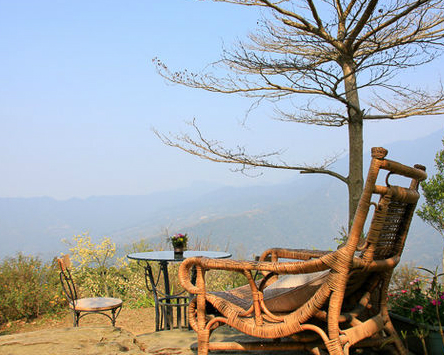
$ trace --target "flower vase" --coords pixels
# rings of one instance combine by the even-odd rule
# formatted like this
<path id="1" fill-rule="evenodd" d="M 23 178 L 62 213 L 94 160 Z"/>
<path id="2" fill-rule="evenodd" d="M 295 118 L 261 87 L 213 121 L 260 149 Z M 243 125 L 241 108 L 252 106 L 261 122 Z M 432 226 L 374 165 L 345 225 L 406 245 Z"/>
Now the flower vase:
<path id="1" fill-rule="evenodd" d="M 174 258 L 176 259 L 183 258 L 184 249 L 186 249 L 182 246 L 180 247 L 174 246 Z"/>
<path id="2" fill-rule="evenodd" d="M 416 336 L 414 331 L 419 327 L 421 327 L 427 330 L 427 335 L 425 339 L 426 348 L 429 355 L 439 355 L 444 353 L 444 346 L 440 331 L 438 326 L 419 324 L 410 319 L 397 314 L 390 312 L 390 317 L 394 326 L 397 331 L 399 336 L 401 336 L 401 331 L 405 333 L 407 338 L 402 339 L 407 345 L 409 350 L 419 354 L 424 352 L 420 339 Z"/>

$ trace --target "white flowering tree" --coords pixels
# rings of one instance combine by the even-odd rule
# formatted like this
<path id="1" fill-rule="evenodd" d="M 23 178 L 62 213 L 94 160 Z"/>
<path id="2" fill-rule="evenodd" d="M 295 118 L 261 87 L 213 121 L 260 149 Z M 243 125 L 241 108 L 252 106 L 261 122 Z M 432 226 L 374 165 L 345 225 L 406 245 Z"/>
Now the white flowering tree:
<path id="1" fill-rule="evenodd" d="M 115 290 L 119 288 L 120 280 L 117 270 L 110 265 L 110 263 L 116 252 L 116 244 L 107 237 L 102 238 L 98 243 L 92 242 L 91 237 L 88 232 L 74 236 L 72 241 L 63 240 L 69 246 L 69 250 L 75 266 L 74 271 L 77 276 L 81 281 L 81 285 L 90 295 L 97 296 L 114 296 Z"/>

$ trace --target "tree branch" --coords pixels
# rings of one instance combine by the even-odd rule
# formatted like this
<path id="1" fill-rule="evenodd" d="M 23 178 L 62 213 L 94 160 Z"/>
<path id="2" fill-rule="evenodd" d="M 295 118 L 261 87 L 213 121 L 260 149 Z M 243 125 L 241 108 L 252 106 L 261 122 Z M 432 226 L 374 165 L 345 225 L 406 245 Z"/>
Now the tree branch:
<path id="1" fill-rule="evenodd" d="M 365 34 L 354 44 L 355 50 L 360 47 L 361 44 L 370 37 L 388 27 L 394 24 L 401 19 L 406 17 L 409 14 L 424 4 L 431 1 L 429 0 L 417 0 L 403 11 L 393 16 L 386 21 L 382 23 L 378 26 Z"/>
<path id="2" fill-rule="evenodd" d="M 371 115 L 368 114 L 364 115 L 364 119 L 370 120 L 389 119 L 393 120 L 415 116 L 439 115 L 444 114 L 444 90 L 443 85 L 436 93 L 432 94 L 419 90 L 414 90 L 406 88 L 389 88 L 395 92 L 395 97 L 389 98 L 385 96 L 374 94 L 378 100 L 372 100 L 368 105 L 382 113 L 381 114 Z"/>
<path id="3" fill-rule="evenodd" d="M 351 48 L 351 46 L 368 21 L 370 17 L 373 13 L 378 2 L 378 0 L 370 0 L 363 14 L 345 41 L 345 47 L 347 48 Z"/>
<path id="4" fill-rule="evenodd" d="M 186 134 L 175 136 L 171 140 L 171 134 L 167 136 L 152 128 L 155 135 L 165 144 L 169 146 L 174 147 L 203 159 L 215 162 L 233 164 L 241 167 L 235 170 L 245 173 L 247 169 L 258 168 L 267 168 L 291 170 L 299 171 L 301 173 L 309 173 L 326 174 L 334 177 L 345 183 L 348 181 L 347 177 L 326 168 L 336 161 L 339 155 L 326 159 L 323 163 L 318 166 L 312 166 L 303 164 L 295 165 L 289 165 L 283 161 L 275 162 L 268 159 L 279 156 L 284 152 L 280 151 L 275 151 L 270 153 L 253 155 L 247 153 L 244 147 L 238 146 L 235 150 L 227 149 L 218 141 L 205 139 L 194 119 L 190 124 L 197 135 L 197 140 Z"/>

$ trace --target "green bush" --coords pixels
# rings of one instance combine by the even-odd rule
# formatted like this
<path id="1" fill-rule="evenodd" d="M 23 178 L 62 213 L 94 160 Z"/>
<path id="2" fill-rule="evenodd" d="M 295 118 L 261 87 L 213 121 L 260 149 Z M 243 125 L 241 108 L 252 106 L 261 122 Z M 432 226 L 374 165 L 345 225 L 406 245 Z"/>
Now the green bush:
<path id="1" fill-rule="evenodd" d="M 63 303 L 64 298 L 61 289 L 56 263 L 44 263 L 38 257 L 28 256 L 19 254 L 15 257 L 10 257 L 3 260 L 0 265 L 0 324 L 10 321 L 24 318 L 28 320 L 45 313 L 55 312 L 65 305 Z"/>
<path id="2" fill-rule="evenodd" d="M 146 287 L 143 268 L 137 263 L 133 261 L 129 261 L 126 257 L 115 259 L 115 244 L 108 238 L 104 238 L 98 243 L 93 243 L 89 235 L 85 233 L 74 237 L 72 242 L 67 242 L 73 263 L 72 274 L 79 293 L 79 297 L 86 297 L 105 296 L 121 298 L 124 302 L 124 306 L 130 308 L 149 307 L 154 305 L 153 295 Z M 58 266 L 56 262 L 44 263 L 37 257 L 17 254 L 17 256 L 4 259 L 0 265 L 0 324 L 13 320 L 24 319 L 29 320 L 40 315 L 57 313 L 62 309 L 67 309 L 67 302 L 60 283 Z M 219 270 L 207 272 L 207 287 L 209 291 L 230 289 L 245 284 L 247 279 L 240 273 Z M 172 293 L 180 292 L 182 288 L 179 283 L 177 275 L 179 263 L 171 263 L 169 269 L 171 288 Z M 152 250 L 146 240 L 142 240 L 129 246 L 127 252 L 135 252 Z M 153 272 L 156 277 L 159 271 L 159 263 L 151 263 Z M 196 249 L 211 249 L 210 245 L 200 242 Z M 158 287 L 163 290 L 163 278 L 160 278 Z M 155 248 L 162 249 L 163 245 Z"/>
<path id="3" fill-rule="evenodd" d="M 436 326 L 441 326 L 444 322 L 444 311 L 442 304 L 444 297 L 444 289 L 442 284 L 438 281 L 441 274 L 437 274 L 437 269 L 434 271 L 423 268 L 419 268 L 423 273 L 412 279 L 406 287 L 400 290 L 388 294 L 388 300 L 390 308 L 394 313 L 408 318 L 419 324 L 424 324 Z"/>

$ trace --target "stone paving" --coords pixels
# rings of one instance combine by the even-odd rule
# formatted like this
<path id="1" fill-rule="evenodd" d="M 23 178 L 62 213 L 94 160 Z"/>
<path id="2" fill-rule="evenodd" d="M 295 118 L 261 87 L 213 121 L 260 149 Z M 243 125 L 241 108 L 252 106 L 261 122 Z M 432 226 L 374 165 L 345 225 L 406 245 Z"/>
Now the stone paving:
<path id="1" fill-rule="evenodd" d="M 49 329 L 31 332 L 0 336 L 0 355 L 27 355 L 31 354 L 46 355 L 111 355 L 118 354 L 141 355 L 145 354 L 158 355 L 197 355 L 196 332 L 186 330 L 177 330 L 149 333 L 136 336 L 129 332 L 120 328 L 114 328 L 110 326 L 92 327 L 67 328 Z M 211 337 L 212 341 L 227 341 L 245 340 L 244 336 L 228 327 L 221 327 L 214 332 Z M 261 351 L 254 352 L 210 352 L 210 354 L 257 355 L 269 355 L 273 354 L 284 355 L 305 355 L 310 353 L 302 351 L 281 351 L 277 352 Z M 374 355 L 379 353 L 370 351 L 368 352 L 359 352 L 359 354 Z"/>
<path id="2" fill-rule="evenodd" d="M 146 346 L 145 350 L 147 354 L 160 355 L 176 354 L 187 355 L 193 355 L 197 354 L 197 339 L 195 331 L 177 330 L 172 331 L 166 331 L 143 335 L 138 336 L 137 339 Z M 232 329 L 227 327 L 221 327 L 214 332 L 211 336 L 211 341 L 234 341 L 247 340 L 249 338 Z M 308 352 L 282 351 L 277 352 L 263 351 L 236 352 L 230 351 L 223 352 L 221 351 L 217 352 L 213 351 L 209 354 L 263 355 L 269 355 L 273 354 L 284 355 L 309 354 Z"/>
<path id="3" fill-rule="evenodd" d="M 0 336 L 0 355 L 27 355 L 31 354 L 48 355 L 56 354 L 77 355 L 104 354 L 102 355 L 121 354 L 140 355 L 144 354 L 159 355 L 197 355 L 196 333 L 192 331 L 182 330 L 165 331 L 140 335 L 136 336 L 120 328 L 104 327 L 80 327 L 78 328 L 68 328 L 45 330 Z M 240 336 L 226 326 L 213 333 L 211 340 L 216 341 L 222 341 L 229 338 L 232 340 Z M 259 351 L 261 352 L 241 352 L 245 355 L 259 354 L 264 355 L 270 355 L 271 352 Z M 278 352 L 283 355 L 306 354 L 303 352 L 286 352 Z M 211 352 L 211 354 L 220 354 L 223 352 Z M 237 354 L 232 352 L 228 353 Z"/>
<path id="4" fill-rule="evenodd" d="M 26 355 L 31 354 L 52 355 L 67 354 L 65 355 L 96 354 L 145 354 L 141 350 L 132 334 L 119 328 L 105 327 L 83 327 L 78 328 L 66 328 L 52 329 L 9 335 L 0 336 L 0 355 Z"/>

